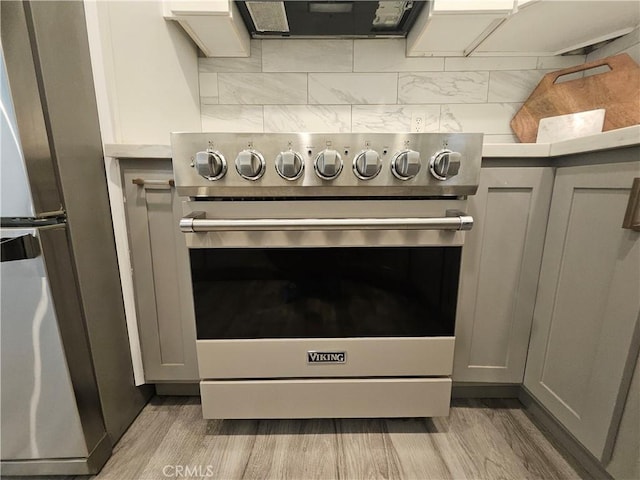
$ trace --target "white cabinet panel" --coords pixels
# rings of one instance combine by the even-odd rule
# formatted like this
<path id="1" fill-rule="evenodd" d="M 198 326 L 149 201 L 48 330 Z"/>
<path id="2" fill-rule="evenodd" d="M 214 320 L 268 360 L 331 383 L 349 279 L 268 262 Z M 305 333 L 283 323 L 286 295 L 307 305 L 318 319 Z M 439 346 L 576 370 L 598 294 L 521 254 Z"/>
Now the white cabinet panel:
<path id="1" fill-rule="evenodd" d="M 631 479 L 640 478 L 640 435 L 638 431 L 638 425 L 640 425 L 640 355 L 636 360 L 635 367 L 622 414 L 612 453 L 611 460 L 606 467 L 607 471 L 616 479 Z"/>
<path id="2" fill-rule="evenodd" d="M 507 16 L 512 10 L 514 5 L 512 0 L 493 0 L 485 1 L 469 0 L 434 0 L 422 11 L 407 38 L 407 56 L 464 56 L 504 21 Z"/>
<path id="3" fill-rule="evenodd" d="M 130 160 L 121 160 L 131 260 L 136 298 L 136 306 L 145 376 L 146 382 L 163 381 L 186 381 L 199 379 L 196 355 L 196 335 L 188 253 L 183 235 L 177 226 L 182 215 L 181 202 L 170 182 L 173 177 L 170 161 Z M 134 178 L 152 182 L 146 186 L 133 183 Z"/>
<path id="4" fill-rule="evenodd" d="M 521 0 L 515 3 L 511 1 L 456 1 L 434 0 L 430 8 L 423 10 L 407 38 L 407 56 L 445 56 L 449 57 L 475 55 L 496 56 L 553 56 L 620 36 L 632 31 L 640 21 L 640 9 L 636 0 L 595 0 L 578 2 L 574 0 Z"/>
<path id="5" fill-rule="evenodd" d="M 553 181 L 553 169 L 549 167 L 534 168 L 482 168 L 478 193 L 470 199 L 469 212 L 475 219 L 474 229 L 467 235 L 463 255 L 460 292 L 456 330 L 456 345 L 453 380 L 458 381 L 475 382 L 520 383 L 523 377 L 546 223 Z"/>
<path id="6" fill-rule="evenodd" d="M 505 21 L 474 50 L 474 54 L 530 55 L 535 56 L 555 55 L 628 33 L 635 28 L 640 20 L 640 9 L 637 1 L 600 0 L 579 2 L 564 0 L 536 0 L 519 6 L 519 10 Z"/>
<path id="7" fill-rule="evenodd" d="M 171 131 L 200 131 L 197 49 L 176 23 L 165 21 L 162 17 L 162 4 L 160 0 L 150 1 L 112 1 L 85 2 L 91 46 L 92 65 L 99 103 L 102 136 L 104 143 L 169 145 Z"/>
<path id="8" fill-rule="evenodd" d="M 479 14 L 475 13 L 465 14 L 449 14 L 433 15 L 421 25 L 417 23 L 407 37 L 407 56 L 465 56 L 470 49 L 498 26 L 506 15 L 505 11 L 494 14 Z"/>
<path id="9" fill-rule="evenodd" d="M 623 380 L 623 374 L 640 308 L 640 233 L 621 228 L 633 176 L 640 176 L 640 162 L 562 168 L 557 172 L 546 240 L 524 386 L 597 458 L 603 457 L 617 397 Z"/>
<path id="10" fill-rule="evenodd" d="M 163 5 L 165 19 L 177 21 L 207 57 L 250 57 L 250 38 L 237 7 L 235 3 L 227 0 L 203 1 L 165 1 Z"/>

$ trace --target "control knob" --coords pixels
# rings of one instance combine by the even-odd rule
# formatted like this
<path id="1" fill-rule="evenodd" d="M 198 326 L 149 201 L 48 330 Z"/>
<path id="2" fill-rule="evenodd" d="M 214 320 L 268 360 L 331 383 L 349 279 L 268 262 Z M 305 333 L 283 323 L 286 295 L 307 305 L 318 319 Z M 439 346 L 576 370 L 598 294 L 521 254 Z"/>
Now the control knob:
<path id="1" fill-rule="evenodd" d="M 420 153 L 412 150 L 403 150 L 395 155 L 391 163 L 392 172 L 397 179 L 404 180 L 408 180 L 416 176 L 421 168 L 420 157 Z"/>
<path id="2" fill-rule="evenodd" d="M 354 174 L 359 178 L 363 180 L 369 180 L 377 176 L 381 169 L 381 164 L 379 154 L 374 150 L 368 149 L 361 152 L 354 158 L 353 165 Z"/>
<path id="3" fill-rule="evenodd" d="M 340 154 L 335 150 L 329 149 L 325 149 L 318 154 L 315 159 L 314 166 L 316 173 L 321 179 L 328 180 L 332 180 L 338 177 L 342 170 L 343 164 Z"/>
<path id="4" fill-rule="evenodd" d="M 195 159 L 194 166 L 198 174 L 209 180 L 217 180 L 221 178 L 226 174 L 227 168 L 227 164 L 223 155 L 217 151 L 211 151 L 207 151 L 197 152 Z"/>
<path id="5" fill-rule="evenodd" d="M 303 174 L 304 168 L 304 161 L 299 153 L 292 151 L 285 151 L 278 154 L 275 161 L 275 167 L 278 174 L 283 178 L 287 180 L 296 180 Z"/>
<path id="6" fill-rule="evenodd" d="M 447 149 L 445 149 L 438 152 L 431 157 L 429 164 L 429 170 L 434 177 L 439 180 L 445 180 L 458 174 L 460 168 L 461 158 L 461 154 Z"/>
<path id="7" fill-rule="evenodd" d="M 240 152 L 237 156 L 235 162 L 237 172 L 245 179 L 254 181 L 260 178 L 265 172 L 265 161 L 262 155 L 257 150 L 247 149 Z"/>

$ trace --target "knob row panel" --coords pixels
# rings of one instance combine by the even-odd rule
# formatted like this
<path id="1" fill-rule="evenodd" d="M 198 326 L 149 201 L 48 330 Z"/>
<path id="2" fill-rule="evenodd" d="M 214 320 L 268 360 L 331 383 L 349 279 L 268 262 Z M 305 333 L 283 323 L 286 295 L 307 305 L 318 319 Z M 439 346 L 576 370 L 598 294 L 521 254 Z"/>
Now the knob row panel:
<path id="1" fill-rule="evenodd" d="M 240 196 L 289 197 L 371 196 L 388 197 L 458 196 L 472 194 L 477 187 L 482 153 L 482 135 L 463 133 L 269 133 L 173 133 L 172 138 L 172 151 L 175 185 L 181 195 L 228 197 Z"/>
<path id="2" fill-rule="evenodd" d="M 205 151 L 196 153 L 194 165 L 199 175 L 211 181 L 221 179 L 227 173 L 227 163 L 223 154 L 218 151 Z M 460 166 L 461 153 L 445 149 L 436 153 L 429 162 L 429 170 L 433 177 L 439 180 L 445 180 L 458 174 Z M 241 177 L 250 180 L 256 180 L 262 177 L 266 170 L 266 163 L 264 157 L 258 151 L 251 149 L 245 149 L 238 154 L 235 161 L 236 170 Z M 395 154 L 391 162 L 391 171 L 396 178 L 404 181 L 412 179 L 420 172 L 421 162 L 420 153 L 416 151 L 407 149 Z M 332 149 L 325 149 L 316 156 L 314 163 L 314 168 L 318 177 L 324 180 L 333 180 L 339 176 L 343 168 L 343 161 L 339 152 Z M 369 180 L 375 178 L 380 172 L 382 168 L 380 156 L 375 150 L 367 149 L 358 153 L 353 160 L 353 171 L 355 176 L 362 180 Z M 278 174 L 286 180 L 295 180 L 301 177 L 304 172 L 304 160 L 299 153 L 292 151 L 278 153 L 275 162 L 275 167 Z"/>

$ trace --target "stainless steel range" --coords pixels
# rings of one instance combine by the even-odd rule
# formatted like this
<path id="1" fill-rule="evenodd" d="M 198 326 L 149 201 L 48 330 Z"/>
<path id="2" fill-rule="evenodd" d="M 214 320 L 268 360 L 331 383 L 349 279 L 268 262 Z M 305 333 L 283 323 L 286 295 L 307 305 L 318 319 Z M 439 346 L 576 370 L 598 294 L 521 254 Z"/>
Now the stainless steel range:
<path id="1" fill-rule="evenodd" d="M 204 418 L 422 417 L 447 415 L 449 410 L 458 283 L 464 231 L 472 229 L 473 219 L 465 214 L 466 196 L 476 192 L 480 170 L 482 134 L 267 134 L 177 133 L 172 136 L 174 174 L 178 194 L 184 197 L 184 218 L 179 222 L 189 247 L 197 332 L 197 348 Z"/>

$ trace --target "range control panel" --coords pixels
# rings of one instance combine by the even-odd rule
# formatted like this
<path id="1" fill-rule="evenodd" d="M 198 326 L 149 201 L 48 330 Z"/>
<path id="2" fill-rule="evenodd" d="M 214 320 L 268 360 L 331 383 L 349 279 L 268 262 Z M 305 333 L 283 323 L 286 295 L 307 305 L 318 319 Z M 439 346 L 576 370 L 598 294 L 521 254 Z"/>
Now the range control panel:
<path id="1" fill-rule="evenodd" d="M 437 133 L 399 134 L 241 133 L 173 133 L 172 138 L 173 164 L 176 186 L 180 195 L 194 197 L 346 197 L 369 196 L 392 197 L 458 196 L 474 194 L 477 188 L 481 162 L 482 134 L 461 133 L 451 134 Z"/>

